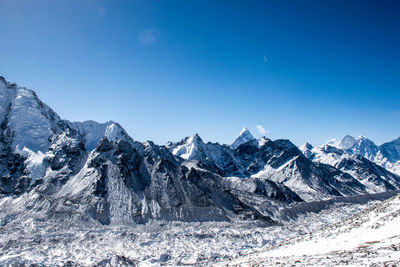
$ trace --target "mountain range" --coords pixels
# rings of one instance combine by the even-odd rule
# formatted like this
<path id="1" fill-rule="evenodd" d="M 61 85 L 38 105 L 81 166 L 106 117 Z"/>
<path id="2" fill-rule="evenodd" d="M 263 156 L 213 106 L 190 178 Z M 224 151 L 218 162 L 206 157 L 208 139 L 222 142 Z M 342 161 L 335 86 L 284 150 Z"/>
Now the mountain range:
<path id="1" fill-rule="evenodd" d="M 241 131 L 238 138 L 231 144 L 205 143 L 197 133 L 178 142 L 168 142 L 164 147 L 149 141 L 143 143 L 133 140 L 119 124 L 114 122 L 98 123 L 93 121 L 71 122 L 62 119 L 49 107 L 39 99 L 35 92 L 0 78 L 0 201 L 1 221 L 4 225 L 14 218 L 34 217 L 70 224 L 79 223 L 122 224 L 145 223 L 152 220 L 212 221 L 258 220 L 267 223 L 273 223 L 280 220 L 282 208 L 288 208 L 298 203 L 400 190 L 400 139 L 377 146 L 367 138 L 346 136 L 341 141 L 333 140 L 316 147 L 306 144 L 299 148 L 287 139 L 271 140 L 265 137 L 256 140 L 247 128 Z"/>

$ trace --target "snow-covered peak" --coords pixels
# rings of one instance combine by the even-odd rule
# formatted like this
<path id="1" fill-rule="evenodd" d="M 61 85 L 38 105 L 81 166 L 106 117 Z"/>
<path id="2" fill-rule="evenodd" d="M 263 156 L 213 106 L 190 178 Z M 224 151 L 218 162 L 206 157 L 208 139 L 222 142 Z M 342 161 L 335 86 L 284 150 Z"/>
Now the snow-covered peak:
<path id="1" fill-rule="evenodd" d="M 100 140 L 105 137 L 110 141 L 114 141 L 118 139 L 121 139 L 127 136 L 125 131 L 119 124 L 112 121 L 107 122 L 103 123 L 99 123 L 91 120 L 87 121 L 81 122 L 74 122 L 73 125 L 77 129 L 79 133 L 83 135 L 85 139 L 85 148 L 90 151 L 96 148 Z"/>
<path id="2" fill-rule="evenodd" d="M 194 143 L 196 144 L 203 143 L 203 142 L 200 136 L 197 133 L 193 135 L 186 139 L 186 144 Z"/>
<path id="3" fill-rule="evenodd" d="M 64 125 L 58 115 L 42 102 L 40 101 L 35 92 L 8 82 L 7 83 L 3 77 L 0 81 L 0 116 L 1 122 L 7 121 L 7 129 L 3 134 L 11 138 L 12 148 L 15 149 L 17 145 L 21 150 L 25 147 L 30 150 L 35 152 L 39 151 L 46 152 L 48 149 L 50 144 L 49 140 L 54 133 L 61 132 Z"/>
<path id="4" fill-rule="evenodd" d="M 255 139 L 248 129 L 247 128 L 243 128 L 240 133 L 237 139 L 232 143 L 230 147 L 233 149 L 235 149 L 241 145 Z"/>
<path id="5" fill-rule="evenodd" d="M 249 130 L 247 129 L 249 128 L 244 127 L 239 134 L 239 136 L 245 135 L 249 135 L 252 136 Z"/>
<path id="6" fill-rule="evenodd" d="M 173 154 L 182 158 L 188 160 L 195 158 L 197 153 L 201 148 L 204 144 L 202 140 L 198 134 L 197 133 L 193 135 L 185 138 L 179 142 L 174 144 L 174 143 L 167 144 L 167 146 Z"/>
<path id="7" fill-rule="evenodd" d="M 305 143 L 299 147 L 299 149 L 308 159 L 312 154 L 312 152 L 313 146 L 307 142 Z"/>
<path id="8" fill-rule="evenodd" d="M 338 147 L 344 149 L 348 149 L 352 147 L 357 142 L 356 138 L 352 137 L 354 136 L 347 135 L 343 137 L 338 145 Z"/>

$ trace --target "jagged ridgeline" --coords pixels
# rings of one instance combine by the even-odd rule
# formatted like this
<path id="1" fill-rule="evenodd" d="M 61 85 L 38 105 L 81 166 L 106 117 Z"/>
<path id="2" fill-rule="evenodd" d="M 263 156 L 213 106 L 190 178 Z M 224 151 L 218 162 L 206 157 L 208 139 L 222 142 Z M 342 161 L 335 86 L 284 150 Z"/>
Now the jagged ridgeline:
<path id="1" fill-rule="evenodd" d="M 376 164 L 371 159 L 347 150 L 340 152 L 324 150 L 324 153 L 343 153 L 350 156 L 332 164 L 319 158 L 317 151 L 309 145 L 302 152 L 288 140 L 255 139 L 247 129 L 243 129 L 238 138 L 230 145 L 215 143 L 204 143 L 197 134 L 176 143 L 169 142 L 165 147 L 149 142 L 141 143 L 133 140 L 117 122 L 98 123 L 93 121 L 71 122 L 64 120 L 38 98 L 35 92 L 8 82 L 1 76 L 0 81 L 0 195 L 0 211 L 7 211 L 8 216 L 29 216 L 72 223 L 130 224 L 147 222 L 151 220 L 216 221 L 256 220 L 271 223 L 280 219 L 280 211 L 300 202 L 322 200 L 337 197 L 398 190 L 400 186 L 399 176 Z M 397 152 L 387 144 L 384 152 L 395 158 Z"/>

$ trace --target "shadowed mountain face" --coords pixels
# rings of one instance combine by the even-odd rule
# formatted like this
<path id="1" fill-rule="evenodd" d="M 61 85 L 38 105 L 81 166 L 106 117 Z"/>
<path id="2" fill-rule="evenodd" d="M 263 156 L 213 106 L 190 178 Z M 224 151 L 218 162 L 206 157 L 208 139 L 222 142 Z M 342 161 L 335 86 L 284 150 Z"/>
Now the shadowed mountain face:
<path id="1" fill-rule="evenodd" d="M 279 218 L 279 207 L 287 207 L 293 203 L 380 191 L 399 189 L 399 177 L 361 157 L 354 162 L 342 161 L 336 166 L 326 164 L 307 157 L 288 140 L 255 139 L 247 129 L 243 130 L 232 145 L 223 145 L 216 143 L 204 143 L 197 134 L 176 143 L 169 143 L 165 146 L 159 146 L 151 142 L 140 143 L 135 141 L 116 122 L 99 123 L 92 121 L 71 123 L 62 119 L 39 99 L 33 91 L 9 83 L 0 78 L 0 128 L 0 198 L 4 198 L 2 209 L 12 210 L 15 216 L 37 216 L 44 219 L 59 220 L 70 223 L 83 223 L 122 224 L 144 223 L 154 219 L 163 220 L 202 221 L 261 220 L 272 224 L 274 218 Z"/>

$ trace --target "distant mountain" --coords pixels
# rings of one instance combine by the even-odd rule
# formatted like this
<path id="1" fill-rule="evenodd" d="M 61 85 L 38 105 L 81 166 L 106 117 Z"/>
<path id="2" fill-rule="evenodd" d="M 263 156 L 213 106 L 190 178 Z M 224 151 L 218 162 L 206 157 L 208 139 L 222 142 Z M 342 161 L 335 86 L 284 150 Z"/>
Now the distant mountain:
<path id="1" fill-rule="evenodd" d="M 337 168 L 315 163 L 303 155 L 307 150 L 311 155 L 313 147 L 309 144 L 302 146 L 303 152 L 288 140 L 277 140 L 273 141 L 264 137 L 256 140 L 247 129 L 244 129 L 234 143 L 238 144 L 234 146 L 221 145 L 217 143 L 209 143 L 205 144 L 197 134 L 191 137 L 187 137 L 176 143 L 168 142 L 167 147 L 174 155 L 179 156 L 195 165 L 231 179 L 238 176 L 243 180 L 239 183 L 245 188 L 244 183 L 251 181 L 258 184 L 263 183 L 277 187 L 283 186 L 303 199 L 307 201 L 330 198 L 334 196 L 352 195 L 376 191 L 368 188 L 351 175 Z M 395 188 L 389 186 L 386 190 L 394 190 Z M 247 136 L 252 138 L 243 138 L 243 133 Z M 247 140 L 239 145 L 239 141 Z"/>
<path id="2" fill-rule="evenodd" d="M 394 163 L 400 161 L 400 137 L 390 142 L 385 143 L 379 147 L 379 150 L 384 158 L 387 158 L 389 162 Z"/>
<path id="3" fill-rule="evenodd" d="M 400 175 L 400 137 L 390 142 L 385 143 L 380 146 L 378 146 L 372 141 L 364 136 L 360 136 L 356 138 L 349 135 L 347 135 L 339 141 L 335 139 L 329 141 L 325 144 L 342 150 L 348 154 L 353 154 L 362 156 L 367 159 L 371 161 L 393 173 Z M 319 146 L 321 147 L 325 145 Z"/>
<path id="4" fill-rule="evenodd" d="M 300 151 L 304 154 L 305 157 L 310 158 L 310 157 L 312 153 L 313 146 L 310 144 L 306 142 L 307 143 L 305 143 L 301 146 L 299 147 Z"/>
<path id="5" fill-rule="evenodd" d="M 315 162 L 330 165 L 350 175 L 366 187 L 367 192 L 371 193 L 376 192 L 384 192 L 390 190 L 397 190 L 400 186 L 399 176 L 392 173 L 364 157 L 345 150 L 327 145 L 324 145 L 313 148 L 311 156 L 309 158 Z"/>

